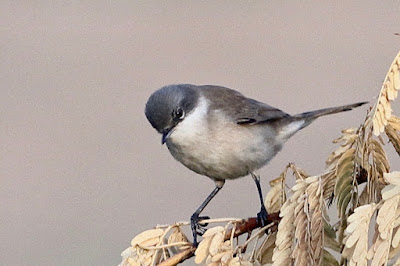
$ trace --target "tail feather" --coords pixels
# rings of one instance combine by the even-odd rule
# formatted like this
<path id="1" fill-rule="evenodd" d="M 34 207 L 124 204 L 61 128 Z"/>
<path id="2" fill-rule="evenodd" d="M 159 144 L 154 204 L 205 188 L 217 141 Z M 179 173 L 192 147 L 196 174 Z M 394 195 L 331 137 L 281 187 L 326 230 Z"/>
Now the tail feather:
<path id="1" fill-rule="evenodd" d="M 358 103 L 352 104 L 335 107 L 326 108 L 312 111 L 301 113 L 293 116 L 296 117 L 303 118 L 307 118 L 309 117 L 314 119 L 319 117 L 322 116 L 337 113 L 347 111 L 349 111 L 355 108 L 363 105 L 369 102 L 360 102 Z"/>
<path id="2" fill-rule="evenodd" d="M 358 103 L 357 103 L 346 105 L 335 107 L 326 108 L 312 111 L 301 113 L 293 116 L 291 117 L 295 120 L 303 120 L 304 122 L 300 129 L 301 129 L 307 126 L 317 118 L 321 116 L 323 116 L 337 113 L 342 112 L 349 111 L 355 108 L 363 105 L 369 102 L 360 102 Z"/>
<path id="3" fill-rule="evenodd" d="M 353 109 L 369 102 L 360 102 L 358 103 L 352 104 L 335 107 L 321 109 L 308 112 L 301 113 L 296 115 L 282 118 L 275 121 L 277 127 L 279 131 L 278 135 L 284 142 L 297 132 L 310 124 L 316 119 L 321 116 L 352 110 Z"/>

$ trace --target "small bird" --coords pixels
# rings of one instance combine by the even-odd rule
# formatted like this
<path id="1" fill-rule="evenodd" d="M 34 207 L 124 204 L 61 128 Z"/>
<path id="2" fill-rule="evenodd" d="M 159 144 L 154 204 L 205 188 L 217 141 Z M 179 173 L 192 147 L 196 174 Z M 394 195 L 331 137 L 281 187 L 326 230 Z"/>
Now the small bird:
<path id="1" fill-rule="evenodd" d="M 206 216 L 199 216 L 202 211 L 223 186 L 226 180 L 251 175 L 256 184 L 261 204 L 261 209 L 257 216 L 259 223 L 265 225 L 268 214 L 264 204 L 259 175 L 254 172 L 268 163 L 282 148 L 284 143 L 297 132 L 307 126 L 317 118 L 322 116 L 350 110 L 366 103 L 364 102 L 301 113 L 293 116 L 267 104 L 246 97 L 237 91 L 225 87 L 210 85 L 203 85 L 180 84 L 165 86 L 153 93 L 146 102 L 145 114 L 149 122 L 162 136 L 161 142 L 166 144 L 172 156 L 178 161 L 194 172 L 211 178 L 215 183 L 214 189 L 191 217 L 191 227 L 193 235 L 193 244 L 197 246 L 197 234 L 201 235 L 204 231 L 204 226 L 199 224 L 199 221 L 210 218 Z"/>

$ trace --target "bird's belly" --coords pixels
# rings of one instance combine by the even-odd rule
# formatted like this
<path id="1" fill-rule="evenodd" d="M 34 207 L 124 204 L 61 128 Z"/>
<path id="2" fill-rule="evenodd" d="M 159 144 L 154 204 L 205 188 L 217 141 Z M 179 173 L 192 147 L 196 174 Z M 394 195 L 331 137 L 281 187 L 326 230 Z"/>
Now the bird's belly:
<path id="1" fill-rule="evenodd" d="M 230 129 L 229 125 L 222 128 L 215 129 L 191 135 L 187 134 L 179 134 L 179 131 L 173 133 L 167 143 L 167 145 L 173 157 L 190 169 L 195 172 L 209 177 L 216 180 L 234 179 L 244 176 L 268 163 L 281 148 L 282 144 L 276 142 L 275 136 L 272 132 L 268 132 L 269 128 L 254 126 L 245 127 L 247 126 L 232 125 Z"/>

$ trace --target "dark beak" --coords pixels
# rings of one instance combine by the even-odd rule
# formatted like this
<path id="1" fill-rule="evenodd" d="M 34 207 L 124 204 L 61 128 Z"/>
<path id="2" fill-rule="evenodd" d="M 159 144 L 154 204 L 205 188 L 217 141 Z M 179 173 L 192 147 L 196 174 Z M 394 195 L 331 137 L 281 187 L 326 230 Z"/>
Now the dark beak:
<path id="1" fill-rule="evenodd" d="M 165 130 L 162 135 L 162 146 L 166 141 L 167 139 L 170 135 L 172 131 L 169 129 L 167 130 Z"/>

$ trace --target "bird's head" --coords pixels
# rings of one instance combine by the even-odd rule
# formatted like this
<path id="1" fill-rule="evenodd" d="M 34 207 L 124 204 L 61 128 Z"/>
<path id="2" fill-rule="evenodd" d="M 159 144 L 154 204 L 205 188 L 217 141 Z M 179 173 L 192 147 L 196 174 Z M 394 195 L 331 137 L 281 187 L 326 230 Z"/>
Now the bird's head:
<path id="1" fill-rule="evenodd" d="M 151 124 L 158 132 L 162 134 L 162 144 L 164 144 L 177 124 L 184 120 L 187 114 L 191 112 L 195 107 L 199 98 L 198 91 L 196 90 L 194 85 L 186 84 L 182 84 L 178 85 L 168 85 L 154 92 L 149 98 L 146 104 L 145 111 L 145 115 Z"/>

